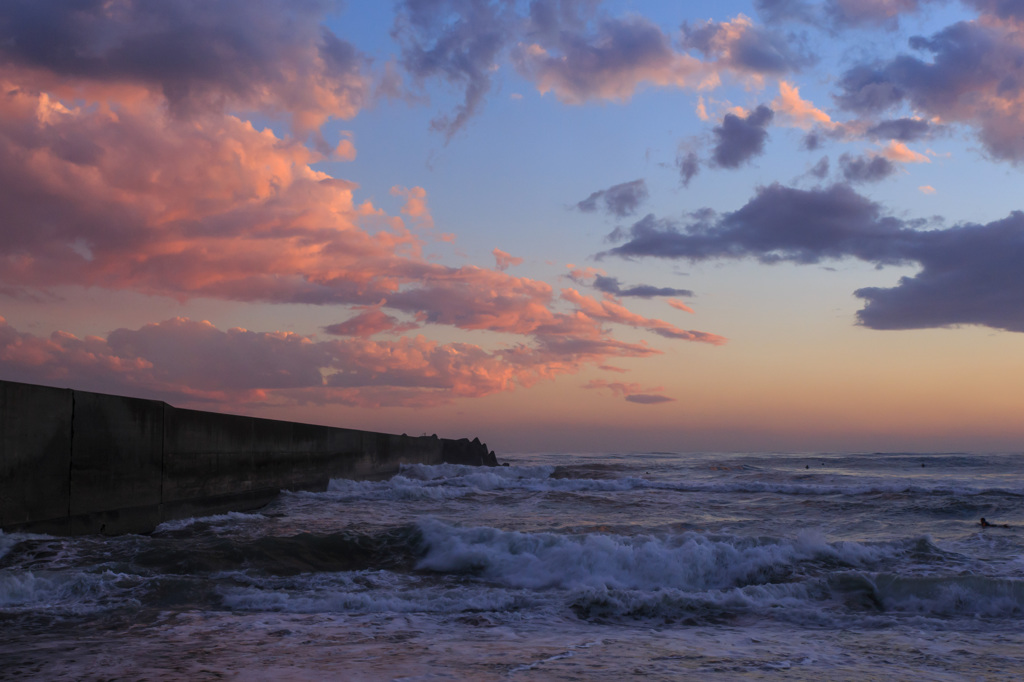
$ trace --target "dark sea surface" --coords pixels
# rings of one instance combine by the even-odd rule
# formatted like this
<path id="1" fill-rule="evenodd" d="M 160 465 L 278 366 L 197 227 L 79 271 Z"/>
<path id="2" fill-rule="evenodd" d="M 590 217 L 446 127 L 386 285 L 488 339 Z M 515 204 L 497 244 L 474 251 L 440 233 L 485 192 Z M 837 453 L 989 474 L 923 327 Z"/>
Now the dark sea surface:
<path id="1" fill-rule="evenodd" d="M 333 481 L 327 493 L 287 493 L 262 511 L 167 523 L 149 536 L 60 538 L 0 533 L 0 679 L 74 680 L 461 680 L 781 679 L 794 680 L 1018 680 L 1024 675 L 1024 456 L 1020 454 L 594 454 L 507 455 L 510 467 L 415 466 L 384 482 Z M 980 517 L 1011 527 L 980 528 Z"/>

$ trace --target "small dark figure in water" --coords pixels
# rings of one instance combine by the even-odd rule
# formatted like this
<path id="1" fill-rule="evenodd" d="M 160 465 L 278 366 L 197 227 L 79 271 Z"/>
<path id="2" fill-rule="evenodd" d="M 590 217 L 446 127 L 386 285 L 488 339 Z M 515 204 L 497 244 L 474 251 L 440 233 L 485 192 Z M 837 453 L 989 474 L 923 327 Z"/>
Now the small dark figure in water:
<path id="1" fill-rule="evenodd" d="M 994 527 L 1009 528 L 1009 524 L 993 524 L 989 522 L 983 517 L 980 520 L 980 526 L 984 528 L 990 527 Z"/>

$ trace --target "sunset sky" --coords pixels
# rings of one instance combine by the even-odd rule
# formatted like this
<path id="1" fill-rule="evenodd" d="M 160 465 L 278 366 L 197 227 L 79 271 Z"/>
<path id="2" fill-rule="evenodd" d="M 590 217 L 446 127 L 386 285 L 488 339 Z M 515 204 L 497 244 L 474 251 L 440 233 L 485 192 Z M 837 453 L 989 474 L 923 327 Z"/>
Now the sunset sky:
<path id="1" fill-rule="evenodd" d="M 499 452 L 519 451 L 1016 450 L 1024 437 L 1024 0 L 765 0 L 741 1 L 459 0 L 5 0 L 0 15 L 0 378 L 165 400 L 173 405 L 399 433 L 479 437 Z"/>

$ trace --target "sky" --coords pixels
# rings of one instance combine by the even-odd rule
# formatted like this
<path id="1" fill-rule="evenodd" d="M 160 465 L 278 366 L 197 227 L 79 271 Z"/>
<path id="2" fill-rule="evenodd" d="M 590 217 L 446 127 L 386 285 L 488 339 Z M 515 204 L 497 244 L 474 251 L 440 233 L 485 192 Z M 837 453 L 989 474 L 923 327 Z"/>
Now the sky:
<path id="1" fill-rule="evenodd" d="M 0 14 L 0 379 L 166 400 L 171 405 L 396 433 L 479 437 L 497 451 L 1020 451 L 1024 430 L 1024 0 L 769 0 L 733 1 L 557 0 L 6 0 Z"/>

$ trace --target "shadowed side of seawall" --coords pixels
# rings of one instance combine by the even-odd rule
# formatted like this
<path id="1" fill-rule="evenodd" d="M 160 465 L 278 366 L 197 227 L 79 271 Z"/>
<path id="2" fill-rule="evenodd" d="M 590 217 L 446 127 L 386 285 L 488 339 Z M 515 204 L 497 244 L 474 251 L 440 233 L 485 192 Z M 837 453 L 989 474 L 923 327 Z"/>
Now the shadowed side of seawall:
<path id="1" fill-rule="evenodd" d="M 451 463 L 496 466 L 496 458 L 479 439 L 444 439 L 433 436 L 414 437 L 175 408 L 163 402 L 5 381 L 0 380 L 0 529 L 66 534 L 150 532 L 162 521 L 258 508 L 273 500 L 281 490 L 325 491 L 331 478 L 385 478 L 397 473 L 402 465 Z"/>

